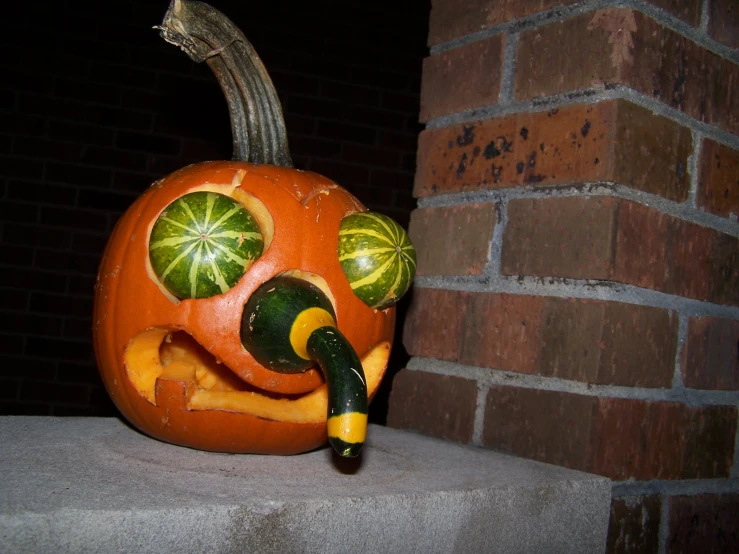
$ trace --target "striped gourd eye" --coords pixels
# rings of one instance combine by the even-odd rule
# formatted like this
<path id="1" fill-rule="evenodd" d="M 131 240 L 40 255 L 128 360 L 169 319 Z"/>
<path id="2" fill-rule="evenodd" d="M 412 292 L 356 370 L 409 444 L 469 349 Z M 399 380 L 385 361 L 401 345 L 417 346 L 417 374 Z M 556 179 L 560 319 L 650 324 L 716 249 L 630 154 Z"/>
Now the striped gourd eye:
<path id="1" fill-rule="evenodd" d="M 384 309 L 395 303 L 410 287 L 415 273 L 416 263 L 415 250 L 405 230 L 389 217 L 375 212 L 361 212 L 344 217 L 340 224 L 338 255 L 341 266 L 355 295 L 371 308 Z"/>
<path id="2" fill-rule="evenodd" d="M 152 227 L 149 243 L 149 256 L 152 269 L 163 286 L 178 299 L 206 298 L 226 292 L 232 288 L 261 254 L 264 248 L 264 240 L 256 220 L 244 206 L 227 195 L 208 191 L 199 191 L 186 194 L 169 204 L 161 213 Z"/>

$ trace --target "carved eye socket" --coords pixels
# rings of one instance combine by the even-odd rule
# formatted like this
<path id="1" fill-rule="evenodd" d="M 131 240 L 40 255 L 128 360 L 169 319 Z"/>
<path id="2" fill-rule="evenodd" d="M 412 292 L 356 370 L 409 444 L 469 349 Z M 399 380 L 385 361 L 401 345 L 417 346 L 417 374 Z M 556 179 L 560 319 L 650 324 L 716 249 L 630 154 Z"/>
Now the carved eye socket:
<path id="1" fill-rule="evenodd" d="M 205 298 L 224 293 L 232 288 L 261 254 L 264 248 L 264 240 L 256 220 L 243 205 L 226 195 L 209 191 L 200 191 L 187 194 L 174 201 L 163 210 L 152 227 L 149 242 L 149 257 L 152 269 L 162 285 L 173 295 L 179 299 Z"/>
<path id="2" fill-rule="evenodd" d="M 410 287 L 415 273 L 416 263 L 415 250 L 405 230 L 393 220 L 385 215 L 374 212 L 362 212 L 349 215 L 343 218 L 340 225 L 338 254 L 341 265 L 355 295 L 371 308 L 384 309 L 395 303 Z"/>

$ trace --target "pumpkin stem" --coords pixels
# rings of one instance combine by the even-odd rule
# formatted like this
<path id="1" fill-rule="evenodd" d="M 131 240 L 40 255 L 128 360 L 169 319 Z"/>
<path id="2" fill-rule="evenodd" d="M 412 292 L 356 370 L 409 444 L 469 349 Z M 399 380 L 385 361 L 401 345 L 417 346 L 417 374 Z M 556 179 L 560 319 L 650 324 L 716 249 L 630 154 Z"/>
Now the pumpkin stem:
<path id="1" fill-rule="evenodd" d="M 271 164 L 293 168 L 281 105 L 272 81 L 254 48 L 239 29 L 223 14 L 208 4 L 189 0 L 171 0 L 161 26 L 156 27 L 164 40 L 181 48 L 196 64 L 206 60 L 224 92 L 229 109 L 234 147 L 233 159 L 258 164 Z"/>

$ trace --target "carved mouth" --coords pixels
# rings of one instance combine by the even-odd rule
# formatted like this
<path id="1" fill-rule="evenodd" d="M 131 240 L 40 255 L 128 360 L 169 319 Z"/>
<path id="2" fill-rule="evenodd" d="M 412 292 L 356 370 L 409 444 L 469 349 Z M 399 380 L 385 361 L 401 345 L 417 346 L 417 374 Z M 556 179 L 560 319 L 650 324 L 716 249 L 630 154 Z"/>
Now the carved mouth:
<path id="1" fill-rule="evenodd" d="M 126 347 L 124 357 L 126 373 L 132 385 L 142 397 L 152 404 L 160 406 L 166 403 L 164 397 L 167 382 L 179 382 L 185 391 L 185 408 L 192 411 L 205 410 L 219 410 L 249 414 L 266 419 L 294 423 L 321 423 L 327 420 L 328 393 L 325 383 L 309 393 L 301 395 L 276 394 L 251 386 L 243 381 L 227 366 L 219 361 L 186 332 L 162 328 L 151 328 L 134 337 Z M 361 360 L 367 381 L 368 394 L 370 398 L 378 387 L 387 366 L 390 352 L 390 342 L 384 341 L 372 347 Z"/>

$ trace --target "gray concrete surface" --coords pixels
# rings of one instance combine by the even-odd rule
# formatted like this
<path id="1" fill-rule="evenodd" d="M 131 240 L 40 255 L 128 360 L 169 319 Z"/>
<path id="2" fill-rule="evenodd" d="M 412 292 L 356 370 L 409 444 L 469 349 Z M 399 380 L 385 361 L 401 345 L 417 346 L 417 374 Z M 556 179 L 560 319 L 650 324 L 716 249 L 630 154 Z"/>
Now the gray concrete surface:
<path id="1" fill-rule="evenodd" d="M 14 553 L 197 552 L 377 552 L 592 553 L 604 551 L 611 489 L 607 479 L 479 449 L 464 447 L 406 432 L 371 425 L 369 440 L 358 463 L 344 463 L 326 449 L 291 457 L 214 454 L 169 445 L 147 438 L 115 419 L 28 417 L 1 417 L 0 430 L 0 552 Z"/>

